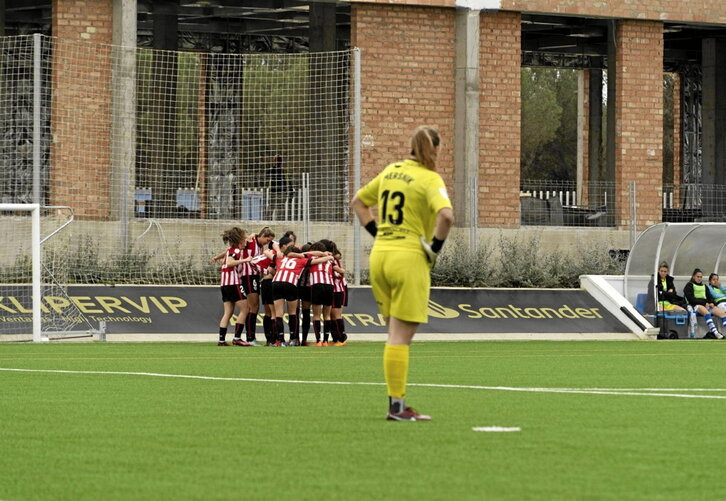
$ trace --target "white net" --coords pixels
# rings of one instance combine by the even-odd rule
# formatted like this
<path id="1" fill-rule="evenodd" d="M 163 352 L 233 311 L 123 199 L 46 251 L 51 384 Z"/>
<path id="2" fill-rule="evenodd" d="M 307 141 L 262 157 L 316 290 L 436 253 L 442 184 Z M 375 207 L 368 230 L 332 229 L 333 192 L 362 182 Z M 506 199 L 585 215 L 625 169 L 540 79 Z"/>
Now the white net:
<path id="1" fill-rule="evenodd" d="M 77 302 L 69 295 L 68 284 L 73 280 L 72 271 L 85 257 L 76 255 L 61 246 L 48 245 L 51 240 L 61 234 L 73 221 L 72 211 L 66 207 L 43 208 L 38 243 L 41 255 L 39 280 L 41 321 L 40 335 L 46 339 L 66 338 L 76 336 L 85 336 L 98 331 L 99 324 L 94 325 L 82 311 Z M 2 261 L 0 280 L 0 341 L 28 341 L 33 339 L 33 327 L 32 218 L 29 209 L 11 209 L 7 206 L 0 205 L 0 231 L 5 236 L 0 242 L 0 254 Z"/>
<path id="2" fill-rule="evenodd" d="M 48 242 L 46 252 L 68 254 L 68 283 L 217 284 L 218 272 L 209 259 L 222 248 L 221 232 L 235 224 L 253 233 L 268 225 L 279 235 L 290 229 L 306 240 L 332 239 L 346 252 L 352 240 L 349 210 L 353 140 L 351 129 L 352 51 L 307 54 L 227 54 L 174 52 L 106 46 L 37 36 L 0 38 L 0 202 L 71 206 L 77 221 Z M 2 273 L 10 273 L 13 265 L 4 263 Z"/>

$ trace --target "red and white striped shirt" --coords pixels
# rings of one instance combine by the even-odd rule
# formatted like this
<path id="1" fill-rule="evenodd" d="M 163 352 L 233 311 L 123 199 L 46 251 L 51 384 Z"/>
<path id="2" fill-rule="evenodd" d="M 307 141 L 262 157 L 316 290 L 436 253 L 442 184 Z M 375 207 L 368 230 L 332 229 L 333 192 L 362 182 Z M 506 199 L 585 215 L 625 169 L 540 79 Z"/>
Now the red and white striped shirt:
<path id="1" fill-rule="evenodd" d="M 347 285 L 347 280 L 344 274 L 339 273 L 333 270 L 333 278 L 334 292 L 344 292 Z M 340 260 L 333 260 L 333 265 L 342 268 Z"/>
<path id="2" fill-rule="evenodd" d="M 232 266 L 228 267 L 226 264 L 227 259 L 230 257 L 235 260 L 239 260 L 242 252 L 241 249 L 232 247 L 227 249 L 221 268 L 221 286 L 230 285 L 236 285 L 240 284 L 239 276 L 236 269 L 236 266 Z"/>
<path id="3" fill-rule="evenodd" d="M 253 240 L 245 242 L 245 245 L 243 249 L 243 257 L 255 257 L 263 253 L 263 247 L 258 242 L 256 238 L 252 238 Z M 247 262 L 245 263 L 241 263 L 238 268 L 239 275 L 243 276 L 252 275 L 259 275 L 259 268 L 251 262 Z"/>
<path id="4" fill-rule="evenodd" d="M 278 257 L 276 260 L 276 269 L 277 271 L 272 282 L 285 282 L 297 285 L 302 272 L 307 265 L 311 258 Z"/>
<path id="5" fill-rule="evenodd" d="M 332 266 L 332 261 L 326 261 L 311 266 L 309 272 L 309 281 L 311 285 L 322 284 L 326 284 L 333 285 Z"/>
<path id="6" fill-rule="evenodd" d="M 267 268 L 272 264 L 272 260 L 263 253 L 257 256 L 252 259 L 251 263 L 257 267 L 258 273 L 264 273 Z"/>

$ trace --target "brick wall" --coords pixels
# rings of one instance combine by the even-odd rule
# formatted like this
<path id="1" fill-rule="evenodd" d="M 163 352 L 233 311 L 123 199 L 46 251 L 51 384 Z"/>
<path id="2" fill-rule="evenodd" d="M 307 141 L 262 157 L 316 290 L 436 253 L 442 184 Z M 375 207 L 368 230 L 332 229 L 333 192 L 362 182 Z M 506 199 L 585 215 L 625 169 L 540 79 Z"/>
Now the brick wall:
<path id="1" fill-rule="evenodd" d="M 619 188 L 616 197 L 616 223 L 620 226 L 626 226 L 630 218 L 627 189 L 630 182 L 635 181 L 637 189 L 637 228 L 641 229 L 661 221 L 663 121 L 663 71 L 662 67 L 663 53 L 662 23 L 648 21 L 619 21 L 617 29 L 616 42 L 619 49 L 616 58 L 616 131 L 615 144 L 616 182 Z"/>
<path id="2" fill-rule="evenodd" d="M 714 23 L 726 23 L 726 3 L 721 0 L 701 0 L 696 2 L 691 0 L 641 0 L 637 1 L 627 0 L 591 1 L 555 0 L 501 0 L 501 9 L 525 12 L 550 13 L 560 15 L 591 16 L 599 16 L 613 18 L 664 21 L 684 21 Z"/>
<path id="3" fill-rule="evenodd" d="M 361 123 L 363 143 L 362 150 L 362 183 L 368 182 L 387 164 L 410 156 L 409 140 L 412 132 L 418 125 L 434 125 L 441 133 L 442 141 L 437 164 L 439 172 L 453 195 L 453 143 L 455 96 L 455 9 L 363 4 L 352 7 L 352 45 L 361 49 L 361 88 L 362 98 Z"/>
<path id="4" fill-rule="evenodd" d="M 520 170 L 521 88 L 520 50 L 521 38 L 520 24 L 521 16 L 516 13 L 482 13 L 480 27 L 480 133 L 479 202 L 479 223 L 486 227 L 518 227 L 520 222 L 520 203 L 519 192 Z"/>
<path id="5" fill-rule="evenodd" d="M 90 219 L 105 219 L 109 217 L 111 93 L 111 60 L 110 47 L 112 32 L 112 0 L 53 0 L 53 24 L 54 46 L 52 67 L 53 83 L 53 143 L 51 149 L 51 204 L 73 206 L 78 217 Z"/>
<path id="6" fill-rule="evenodd" d="M 561 0 L 501 0 L 499 8 L 503 11 L 530 12 L 534 13 L 577 16 L 592 16 L 669 22 L 674 21 L 683 21 L 726 24 L 726 3 L 721 0 L 701 0 L 697 2 L 690 0 L 611 0 L 607 1 Z M 456 7 L 456 0 L 349 0 L 353 3 L 369 3 L 387 5 L 419 5 L 449 7 Z"/>

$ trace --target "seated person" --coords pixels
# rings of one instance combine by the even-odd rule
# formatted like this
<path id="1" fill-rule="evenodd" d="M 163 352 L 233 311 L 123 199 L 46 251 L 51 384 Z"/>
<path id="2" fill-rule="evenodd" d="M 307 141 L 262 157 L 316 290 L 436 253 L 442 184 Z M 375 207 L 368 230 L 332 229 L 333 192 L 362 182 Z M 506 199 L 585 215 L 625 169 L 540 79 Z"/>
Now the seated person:
<path id="1" fill-rule="evenodd" d="M 709 276 L 709 282 L 707 287 L 713 299 L 714 307 L 711 308 L 711 313 L 721 319 L 722 328 L 726 329 L 726 287 L 721 287 L 719 275 L 715 273 L 711 273 Z"/>
<path id="2" fill-rule="evenodd" d="M 674 279 L 669 273 L 669 267 L 667 262 L 664 261 L 659 264 L 657 283 L 655 289 L 652 278 L 648 286 L 648 294 L 645 308 L 647 313 L 654 314 L 653 307 L 654 302 L 653 299 L 654 291 L 657 287 L 658 295 L 658 312 L 669 311 L 673 313 L 686 313 L 686 303 L 684 298 L 678 295 L 675 291 Z"/>
<path id="3" fill-rule="evenodd" d="M 695 268 L 691 278 L 684 288 L 684 295 L 688 304 L 692 309 L 694 313 L 702 315 L 705 319 L 709 332 L 703 337 L 707 339 L 723 339 L 723 337 L 716 328 L 711 315 L 710 310 L 714 305 L 714 300 L 708 288 L 702 282 L 703 275 L 702 270 Z M 695 315 L 691 315 L 691 329 L 695 332 Z"/>

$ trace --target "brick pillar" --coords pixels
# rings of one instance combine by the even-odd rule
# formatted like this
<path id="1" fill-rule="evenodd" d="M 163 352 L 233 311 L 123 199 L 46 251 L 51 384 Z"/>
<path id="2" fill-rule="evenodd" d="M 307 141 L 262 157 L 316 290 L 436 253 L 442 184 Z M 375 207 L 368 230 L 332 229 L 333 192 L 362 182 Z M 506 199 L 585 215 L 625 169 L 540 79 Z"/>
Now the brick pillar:
<path id="1" fill-rule="evenodd" d="M 352 4 L 351 45 L 361 49 L 361 87 L 362 185 L 367 182 L 389 163 L 409 157 L 409 140 L 412 132 L 418 125 L 433 125 L 439 130 L 442 140 L 437 166 L 448 188 L 449 194 L 453 197 L 453 163 L 455 92 L 455 9 L 445 8 L 364 4 Z"/>
<path id="2" fill-rule="evenodd" d="M 480 36 L 481 41 L 480 54 L 480 124 L 479 223 L 486 227 L 516 228 L 520 223 L 520 205 L 519 194 L 520 172 L 521 90 L 521 17 L 520 13 L 500 12 L 492 13 L 486 12 L 481 15 Z"/>
<path id="3" fill-rule="evenodd" d="M 110 166 L 111 94 L 111 53 L 113 0 L 53 0 L 52 32 L 54 36 L 52 64 L 52 135 L 50 181 L 50 203 L 71 206 L 78 217 L 90 219 L 108 219 L 110 209 Z"/>
<path id="4" fill-rule="evenodd" d="M 629 182 L 635 181 L 637 196 L 637 229 L 641 230 L 648 226 L 661 222 L 663 119 L 663 27 L 661 22 L 624 20 L 618 22 L 616 42 L 617 49 L 616 64 L 616 135 L 615 140 L 616 226 L 628 227 L 630 222 Z"/>

